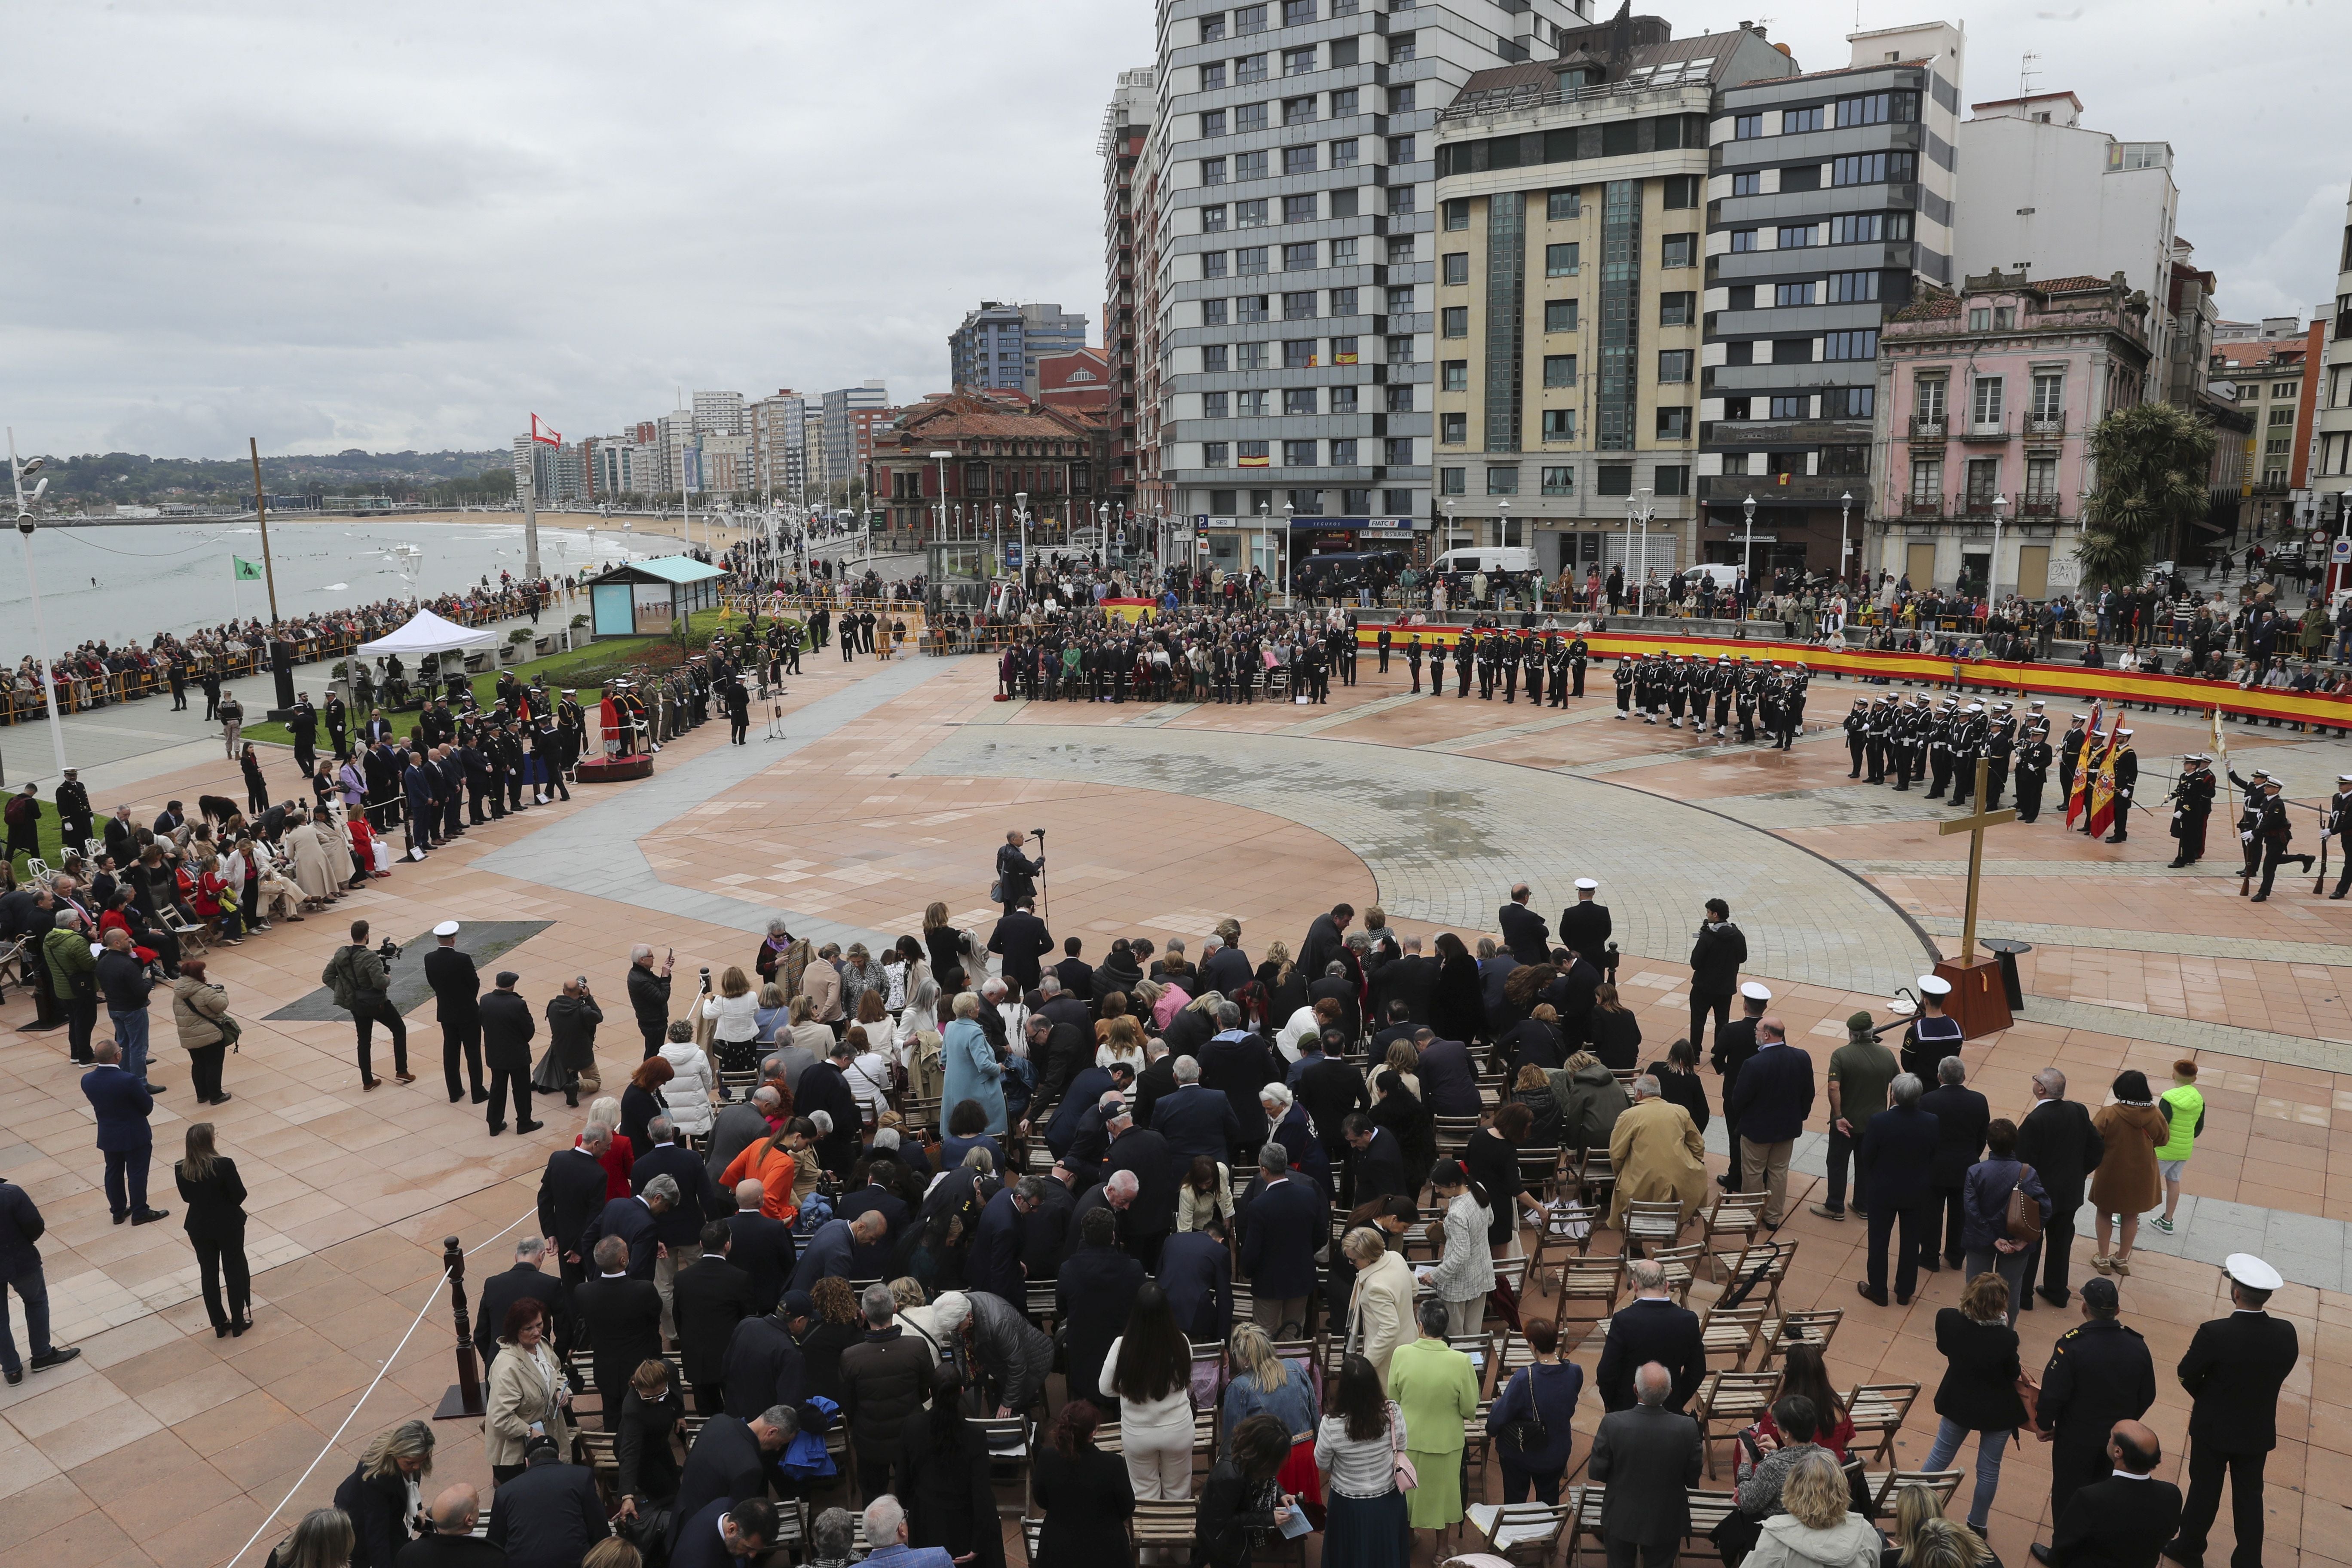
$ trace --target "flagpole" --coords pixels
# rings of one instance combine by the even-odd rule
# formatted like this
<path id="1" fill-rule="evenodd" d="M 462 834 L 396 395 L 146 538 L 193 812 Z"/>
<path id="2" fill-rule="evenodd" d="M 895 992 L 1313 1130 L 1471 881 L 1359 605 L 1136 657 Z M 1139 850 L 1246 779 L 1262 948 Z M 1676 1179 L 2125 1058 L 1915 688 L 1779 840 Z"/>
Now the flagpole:
<path id="1" fill-rule="evenodd" d="M 239 574 L 236 557 L 232 554 L 233 613 L 233 621 L 241 622 L 241 595 L 236 585 Z"/>
<path id="2" fill-rule="evenodd" d="M 257 514 L 263 552 L 271 622 L 274 626 L 278 619 L 278 606 L 275 595 L 274 565 L 270 551 L 267 523 L 266 498 L 263 491 L 261 472 L 258 462 L 257 439 L 249 437 L 249 447 L 254 476 L 257 503 Z"/>

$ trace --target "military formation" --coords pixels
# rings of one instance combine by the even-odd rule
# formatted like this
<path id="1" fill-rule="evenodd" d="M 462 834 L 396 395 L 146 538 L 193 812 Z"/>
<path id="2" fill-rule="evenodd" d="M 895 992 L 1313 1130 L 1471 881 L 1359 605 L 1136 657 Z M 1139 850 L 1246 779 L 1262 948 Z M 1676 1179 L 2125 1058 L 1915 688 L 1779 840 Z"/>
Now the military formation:
<path id="1" fill-rule="evenodd" d="M 1509 630 L 1488 620 L 1474 624 L 1456 637 L 1450 649 L 1457 698 L 1466 698 L 1475 673 L 1481 700 L 1492 700 L 1499 690 L 1506 704 L 1516 704 L 1522 688 L 1532 705 L 1559 707 L 1583 696 L 1587 668 L 1593 655 L 1582 635 L 1550 630 Z M 1417 631 L 1409 636 L 1402 651 L 1412 682 L 1410 694 L 1420 695 L 1424 658 L 1429 665 L 1429 696 L 1444 695 L 1449 648 L 1440 641 L 1426 646 Z M 1382 668 L 1386 668 L 1388 632 L 1381 633 Z"/>
<path id="2" fill-rule="evenodd" d="M 1621 660 L 1613 673 L 1619 720 L 1627 721 L 1637 711 L 1645 724 L 1656 724 L 1663 714 L 1670 727 L 1728 739 L 1735 726 L 1741 742 L 1754 742 L 1760 735 L 1778 750 L 1790 750 L 1801 729 L 1811 673 L 1801 665 L 1723 655 L 1710 662 L 1698 657 L 1655 653 Z"/>

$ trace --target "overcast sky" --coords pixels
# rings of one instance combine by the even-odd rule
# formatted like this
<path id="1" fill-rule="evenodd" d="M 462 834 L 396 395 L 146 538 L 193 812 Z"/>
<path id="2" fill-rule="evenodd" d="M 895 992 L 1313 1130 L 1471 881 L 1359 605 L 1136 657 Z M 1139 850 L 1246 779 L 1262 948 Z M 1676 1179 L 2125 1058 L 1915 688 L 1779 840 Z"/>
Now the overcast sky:
<path id="1" fill-rule="evenodd" d="M 0 412 L 25 450 L 234 457 L 257 435 L 266 452 L 502 446 L 535 410 L 570 438 L 657 416 L 695 387 L 813 391 L 882 375 L 898 401 L 945 388 L 945 335 L 981 298 L 1057 301 L 1098 323 L 1103 279 L 1098 129 L 1117 70 L 1151 61 L 1150 0 L 768 0 L 654 7 L 589 3 L 342 6 L 16 0 L 8 9 L 9 93 L 0 129 L 10 200 L 0 295 Z M 2092 126 L 2176 147 L 2182 224 L 2232 317 L 2307 311 L 2332 292 L 2352 145 L 2352 111 L 2327 75 L 2352 34 L 2347 0 L 1990 0 L 1969 15 L 1971 100 L 2012 96 L 2021 51 L 2039 50 L 2037 88 L 2078 91 Z M 1650 6 L 1686 34 L 1762 16 L 1809 69 L 1843 63 L 1853 0 L 1673 0 Z M 1867 27 L 1927 15 L 1909 0 L 1861 0 Z"/>

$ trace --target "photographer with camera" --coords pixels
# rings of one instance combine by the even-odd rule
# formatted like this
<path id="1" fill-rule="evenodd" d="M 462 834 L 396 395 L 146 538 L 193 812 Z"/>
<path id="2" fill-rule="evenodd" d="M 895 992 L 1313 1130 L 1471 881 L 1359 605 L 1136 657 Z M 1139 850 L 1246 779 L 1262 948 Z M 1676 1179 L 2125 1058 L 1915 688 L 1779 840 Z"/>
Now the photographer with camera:
<path id="1" fill-rule="evenodd" d="M 1022 847 L 1027 836 L 1018 831 L 1007 832 L 1004 845 L 998 850 L 995 862 L 996 885 L 992 891 L 993 900 L 1001 904 L 1003 915 L 1013 915 L 1024 900 L 1034 898 L 1037 889 L 1034 879 L 1044 871 L 1043 833 L 1039 830 L 1040 855 L 1034 862 L 1024 855 Z"/>
<path id="2" fill-rule="evenodd" d="M 372 1090 L 381 1082 L 372 1071 L 372 1038 L 373 1023 L 383 1021 L 391 1031 L 395 1058 L 395 1077 L 403 1085 L 415 1081 L 406 1064 L 406 1032 L 404 1019 L 388 1000 L 388 964 L 398 958 L 401 949 L 387 937 L 379 949 L 368 948 L 369 922 L 362 920 L 352 922 L 350 944 L 338 950 L 323 970 L 320 983 L 330 987 L 337 1004 L 351 1013 L 356 1028 L 357 1056 L 365 1089 Z"/>
<path id="3" fill-rule="evenodd" d="M 674 954 L 673 948 L 656 969 L 654 950 L 648 943 L 633 946 L 625 989 L 644 1043 L 644 1057 L 649 1058 L 659 1052 L 667 1037 Z"/>

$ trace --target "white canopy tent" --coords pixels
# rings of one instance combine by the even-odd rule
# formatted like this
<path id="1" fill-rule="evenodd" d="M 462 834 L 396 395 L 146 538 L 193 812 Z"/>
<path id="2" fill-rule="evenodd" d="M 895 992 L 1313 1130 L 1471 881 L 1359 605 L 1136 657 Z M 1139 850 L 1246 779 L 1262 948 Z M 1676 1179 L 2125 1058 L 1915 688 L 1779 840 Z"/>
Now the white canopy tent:
<path id="1" fill-rule="evenodd" d="M 498 633 L 489 629 L 467 627 L 449 621 L 429 610 L 420 609 L 407 623 L 381 637 L 359 646 L 357 653 L 369 657 L 394 655 L 418 656 L 452 650 L 491 647 L 500 639 Z"/>

